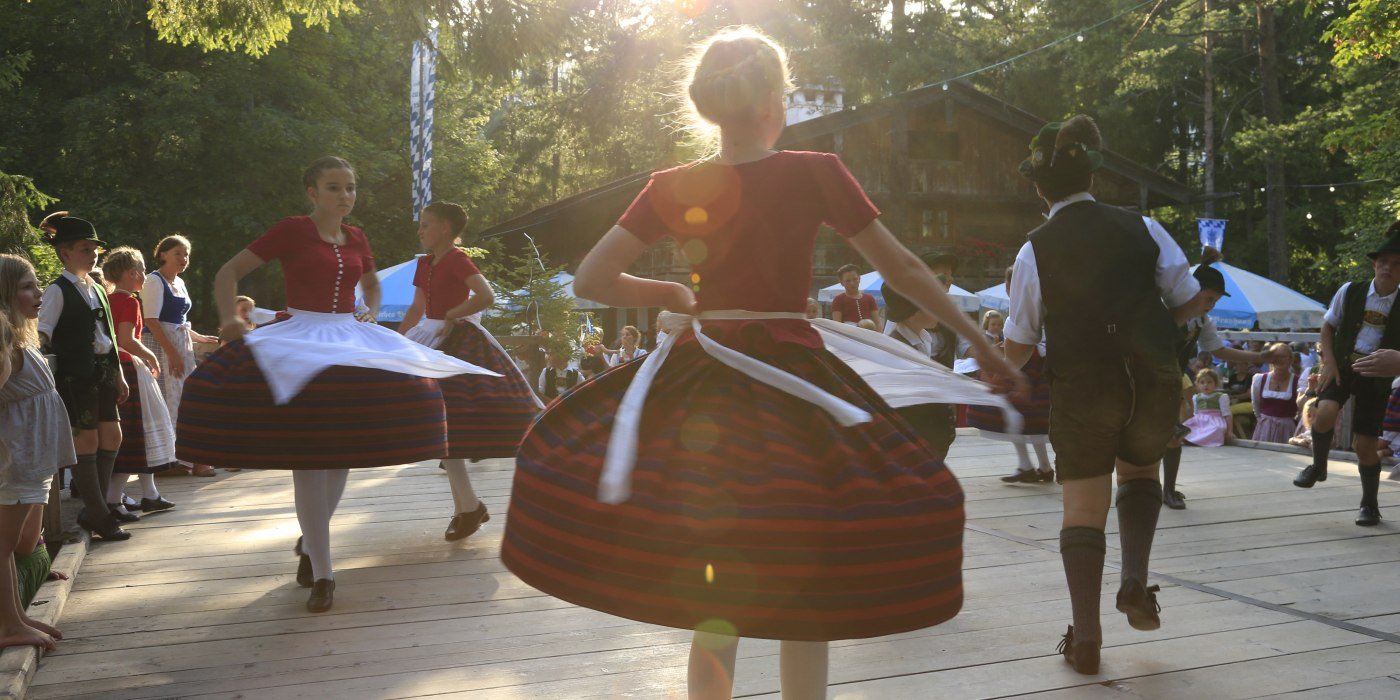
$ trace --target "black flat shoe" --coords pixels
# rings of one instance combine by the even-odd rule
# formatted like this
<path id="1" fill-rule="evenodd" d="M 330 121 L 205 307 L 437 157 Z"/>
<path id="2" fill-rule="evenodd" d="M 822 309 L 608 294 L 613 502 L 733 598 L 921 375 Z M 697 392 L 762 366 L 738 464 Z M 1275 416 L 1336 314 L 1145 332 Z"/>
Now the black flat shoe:
<path id="1" fill-rule="evenodd" d="M 1127 615 L 1130 626 L 1137 630 L 1148 631 L 1159 629 L 1161 625 L 1159 615 L 1161 608 L 1156 599 L 1155 593 L 1161 590 L 1159 585 L 1144 588 L 1143 584 L 1135 579 L 1129 577 L 1122 585 L 1117 595 L 1116 604 L 1117 610 Z"/>
<path id="2" fill-rule="evenodd" d="M 117 521 L 123 523 L 139 522 L 140 517 L 134 513 L 124 512 L 117 506 L 112 504 L 108 504 L 109 514 Z"/>
<path id="3" fill-rule="evenodd" d="M 1181 510 L 1186 508 L 1183 494 L 1179 491 L 1174 491 L 1164 492 L 1163 502 L 1168 508 L 1176 510 Z"/>
<path id="4" fill-rule="evenodd" d="M 1052 469 L 1049 470 L 1039 471 L 1037 473 L 1039 483 L 1052 483 L 1056 481 L 1056 472 Z"/>
<path id="5" fill-rule="evenodd" d="M 140 505 L 140 509 L 146 513 L 158 512 L 174 508 L 176 504 L 168 500 L 162 496 L 155 499 L 142 498 Z"/>
<path id="6" fill-rule="evenodd" d="M 482 524 L 489 521 L 490 517 L 484 503 L 479 503 L 478 507 L 473 511 L 466 513 L 460 513 L 453 516 L 446 531 L 444 536 L 447 541 L 454 541 L 463 539 L 478 531 Z"/>
<path id="7" fill-rule="evenodd" d="M 310 588 L 314 585 L 313 571 L 310 558 L 302 552 L 302 546 L 303 538 L 299 537 L 294 549 L 299 558 L 299 563 L 296 575 L 296 581 L 300 587 Z"/>
<path id="8" fill-rule="evenodd" d="M 1001 481 L 1007 483 L 1038 483 L 1042 480 L 1037 471 L 1019 471 L 1012 475 L 1001 477 Z"/>
<path id="9" fill-rule="evenodd" d="M 307 611 L 318 613 L 328 611 L 332 607 L 335 584 L 334 579 L 320 579 L 315 581 L 306 604 Z"/>
<path id="10" fill-rule="evenodd" d="M 1310 465 L 1303 469 L 1293 481 L 1294 485 L 1301 488 L 1312 488 L 1315 483 L 1320 482 L 1325 482 L 1327 479 L 1327 470 L 1325 466 L 1319 469 L 1314 465 Z"/>
<path id="11" fill-rule="evenodd" d="M 1379 524 L 1381 520 L 1379 508 L 1377 506 L 1363 505 L 1360 510 L 1354 524 L 1361 526 L 1374 526 Z"/>
<path id="12" fill-rule="evenodd" d="M 1073 627 L 1070 626 L 1058 646 L 1057 651 L 1063 655 L 1067 663 L 1073 667 L 1076 672 L 1086 675 L 1095 675 L 1099 674 L 1100 658 L 1100 644 L 1092 642 L 1075 643 L 1073 633 Z"/>
<path id="13" fill-rule="evenodd" d="M 83 512 L 78 516 L 77 521 L 78 526 L 105 541 L 124 541 L 130 539 L 131 534 L 123 529 L 114 520 L 107 523 L 95 523 L 89 518 L 87 513 Z"/>

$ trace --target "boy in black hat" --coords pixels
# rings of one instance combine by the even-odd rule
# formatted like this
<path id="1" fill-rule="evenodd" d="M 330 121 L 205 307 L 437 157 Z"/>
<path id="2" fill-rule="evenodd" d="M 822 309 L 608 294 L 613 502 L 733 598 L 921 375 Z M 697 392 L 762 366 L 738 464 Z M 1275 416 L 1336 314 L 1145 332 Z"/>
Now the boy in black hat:
<path id="1" fill-rule="evenodd" d="M 1318 402 L 1312 425 L 1313 462 L 1294 479 L 1295 486 L 1308 488 L 1327 478 L 1328 453 L 1332 444 L 1333 432 L 1340 409 L 1348 400 L 1355 398 L 1352 422 L 1352 445 L 1357 458 L 1363 493 L 1356 525 L 1373 527 L 1381 521 L 1378 500 L 1380 470 L 1379 443 L 1391 383 L 1389 379 L 1361 376 L 1353 365 L 1370 355 L 1379 351 L 1400 349 L 1400 314 L 1391 312 L 1400 282 L 1400 222 L 1388 228 L 1387 238 L 1378 249 L 1368 254 L 1372 261 L 1374 277 L 1370 283 L 1346 283 L 1335 294 L 1325 315 L 1320 334 L 1322 353 Z"/>
<path id="2" fill-rule="evenodd" d="M 43 292 L 37 327 L 45 345 L 56 355 L 55 381 L 70 418 L 78 462 L 70 467 L 84 505 L 77 524 L 107 540 L 126 540 L 131 535 L 120 527 L 104 499 L 121 441 L 118 404 L 126 400 L 128 390 L 119 365 L 110 308 L 104 287 L 90 277 L 104 242 L 99 239 L 91 222 L 59 212 L 46 217 L 41 224 L 65 269 Z"/>
<path id="3" fill-rule="evenodd" d="M 1201 313 L 1200 285 L 1191 275 L 1184 254 L 1161 225 L 1134 212 L 1097 203 L 1089 193 L 1093 172 L 1102 165 L 1101 138 L 1093 120 L 1079 115 L 1066 122 L 1046 125 L 1031 142 L 1031 156 L 1019 168 L 1050 207 L 1048 220 L 1029 235 L 1029 241 L 1018 253 L 1013 271 L 1009 318 L 1004 328 L 1006 357 L 1013 366 L 1023 366 L 1045 332 L 1051 391 L 1050 439 L 1056 453 L 1056 471 L 1063 486 L 1064 512 L 1059 545 L 1071 598 L 1073 621 L 1059 648 L 1078 673 L 1097 674 L 1102 636 L 1099 601 L 1106 546 L 1104 531 L 1110 505 L 1117 505 L 1123 567 L 1116 605 L 1135 629 L 1152 630 L 1161 626 L 1153 588 L 1147 587 L 1148 561 L 1163 496 L 1157 465 L 1179 417 L 1180 373 L 1176 358 L 1181 324 Z M 1119 484 L 1113 497 L 1112 478 L 1116 471 Z"/>
<path id="4" fill-rule="evenodd" d="M 1201 263 L 1192 274 L 1200 285 L 1201 315 L 1190 319 L 1183 327 L 1183 342 L 1178 355 L 1179 364 L 1184 374 L 1182 420 L 1190 415 L 1189 398 L 1195 387 L 1188 364 L 1197 356 L 1198 348 L 1223 361 L 1265 364 L 1271 360 L 1267 353 L 1243 350 L 1231 347 L 1220 338 L 1215 324 L 1208 314 L 1222 297 L 1231 296 L 1226 292 L 1224 274 L 1210 265 L 1223 260 L 1219 250 L 1208 246 L 1203 250 Z M 1185 509 L 1184 495 L 1175 489 L 1182 452 L 1182 437 L 1174 436 L 1163 455 L 1163 503 L 1172 509 Z"/>

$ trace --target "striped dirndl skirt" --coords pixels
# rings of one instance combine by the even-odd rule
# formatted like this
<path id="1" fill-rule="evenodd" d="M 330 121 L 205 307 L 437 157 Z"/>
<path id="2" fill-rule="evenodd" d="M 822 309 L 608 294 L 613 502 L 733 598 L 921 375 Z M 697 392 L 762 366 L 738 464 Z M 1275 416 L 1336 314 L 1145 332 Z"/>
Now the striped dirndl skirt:
<path id="1" fill-rule="evenodd" d="M 148 397 L 142 390 L 142 386 L 151 387 L 157 386 L 143 365 L 139 368 L 132 362 L 121 362 L 122 373 L 129 388 L 128 400 L 120 407 L 122 440 L 113 469 L 114 473 L 132 474 L 155 473 L 167 470 L 177 464 L 172 460 L 152 465 L 147 440 L 147 428 L 144 415 L 148 412 L 143 402 L 151 400 L 164 402 L 163 396 Z M 167 444 L 158 451 L 173 458 L 173 445 Z M 147 373 L 144 379 L 137 373 Z M 172 435 L 167 431 L 167 439 Z"/>
<path id="2" fill-rule="evenodd" d="M 1387 408 L 1383 424 L 1383 431 L 1388 432 L 1400 432 L 1400 388 L 1395 388 L 1392 392 L 1388 400 Z"/>
<path id="3" fill-rule="evenodd" d="M 1032 443 L 1047 443 L 1050 419 L 1050 382 L 1045 372 L 1045 359 L 1038 353 L 1034 353 L 1023 369 L 1030 386 L 1030 391 L 1027 400 L 1012 402 L 1013 407 L 1021 413 L 1023 424 L 1020 435 L 1006 431 L 1004 414 L 997 407 L 970 405 L 967 409 L 968 425 L 980 429 L 982 437 L 1015 442 Z"/>
<path id="4" fill-rule="evenodd" d="M 177 423 L 177 453 L 181 460 L 224 467 L 284 469 L 332 469 L 389 466 L 445 457 L 446 451 L 446 423 L 442 393 L 436 380 L 382 370 L 331 365 L 304 386 L 289 403 L 275 404 L 271 391 L 247 344 L 241 338 L 216 351 L 186 380 L 181 411 Z"/>
<path id="5" fill-rule="evenodd" d="M 475 365 L 500 373 L 504 377 L 464 374 L 439 380 L 447 410 L 449 457 L 463 459 L 514 458 L 527 429 L 543 407 L 516 365 L 481 327 L 472 322 L 454 323 L 440 342 L 437 334 L 444 325 L 441 320 L 425 319 L 407 334 L 408 338 Z"/>
<path id="6" fill-rule="evenodd" d="M 963 494 L 953 475 L 888 405 L 848 367 L 826 350 L 771 342 L 767 348 L 736 348 L 872 413 L 872 421 L 845 428 L 816 406 L 731 369 L 704 352 L 686 332 L 656 376 L 645 403 L 630 498 L 616 506 L 599 502 L 599 478 L 614 417 L 626 388 L 644 363 L 624 363 L 582 385 L 547 410 L 532 426 L 520 448 L 502 551 L 503 562 L 526 583 L 562 599 L 621 617 L 667 626 L 787 640 L 830 640 L 885 635 L 931 626 L 955 616 L 961 605 Z"/>

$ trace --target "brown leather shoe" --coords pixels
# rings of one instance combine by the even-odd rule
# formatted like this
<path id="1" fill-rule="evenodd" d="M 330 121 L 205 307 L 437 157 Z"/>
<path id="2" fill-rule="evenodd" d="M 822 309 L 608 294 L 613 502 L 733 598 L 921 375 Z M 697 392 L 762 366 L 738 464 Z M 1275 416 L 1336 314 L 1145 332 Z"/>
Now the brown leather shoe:
<path id="1" fill-rule="evenodd" d="M 332 607 L 335 584 L 334 579 L 320 579 L 315 581 L 306 604 L 307 611 L 318 613 L 328 611 Z"/>
<path id="2" fill-rule="evenodd" d="M 484 504 L 480 502 L 478 506 L 474 511 L 454 515 L 451 520 L 444 536 L 447 541 L 454 541 L 463 539 L 478 531 L 482 524 L 489 521 L 490 517 Z"/>
<path id="3" fill-rule="evenodd" d="M 1095 642 L 1075 642 L 1073 632 L 1073 626 L 1069 626 L 1057 649 L 1076 672 L 1086 675 L 1095 675 L 1099 674 L 1100 658 L 1100 644 Z"/>

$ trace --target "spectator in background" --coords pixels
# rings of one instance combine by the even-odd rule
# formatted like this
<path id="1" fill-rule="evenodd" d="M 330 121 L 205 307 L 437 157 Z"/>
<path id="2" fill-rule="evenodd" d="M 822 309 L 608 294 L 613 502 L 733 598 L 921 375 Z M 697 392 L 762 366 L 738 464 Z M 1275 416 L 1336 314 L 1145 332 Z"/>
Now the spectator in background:
<path id="1" fill-rule="evenodd" d="M 237 316 L 243 323 L 247 331 L 256 328 L 257 324 L 253 319 L 253 315 L 255 307 L 255 300 L 248 296 L 240 295 L 235 298 L 235 311 Z"/>
<path id="2" fill-rule="evenodd" d="M 854 264 L 847 264 L 838 270 L 838 279 L 844 290 L 831 302 L 831 319 L 839 322 L 857 324 L 862 320 L 869 319 L 876 323 L 876 327 L 880 328 L 880 316 L 877 303 L 873 296 L 864 293 L 859 289 L 860 277 L 859 269 Z"/>
<path id="3" fill-rule="evenodd" d="M 989 342 L 996 344 L 1002 342 L 1002 336 L 1004 324 L 1004 318 L 1000 312 L 993 310 L 988 310 L 982 320 L 982 328 L 984 333 L 988 338 Z"/>
<path id="4" fill-rule="evenodd" d="M 647 355 L 647 351 L 639 346 L 641 336 L 640 332 L 636 327 L 629 325 L 623 327 L 620 333 L 620 348 L 615 350 L 604 347 L 602 352 L 610 367 Z"/>
<path id="5" fill-rule="evenodd" d="M 539 375 L 537 387 L 541 395 L 548 402 L 565 394 L 584 380 L 579 371 L 569 367 L 570 359 L 568 353 L 558 352 L 549 352 L 547 356 L 548 365 Z"/>
<path id="6" fill-rule="evenodd" d="M 1300 375 L 1293 368 L 1294 355 L 1286 343 L 1275 343 L 1268 347 L 1266 354 L 1271 360 L 1267 370 L 1255 375 L 1252 382 L 1251 397 L 1256 423 L 1252 436 L 1254 440 L 1263 442 L 1286 443 L 1296 432 L 1295 418 L 1298 408 L 1296 401 Z"/>
<path id="7" fill-rule="evenodd" d="M 821 316 L 821 308 L 817 300 L 809 297 L 807 300 L 806 313 L 806 317 L 810 319 L 813 318 L 817 318 Z"/>

